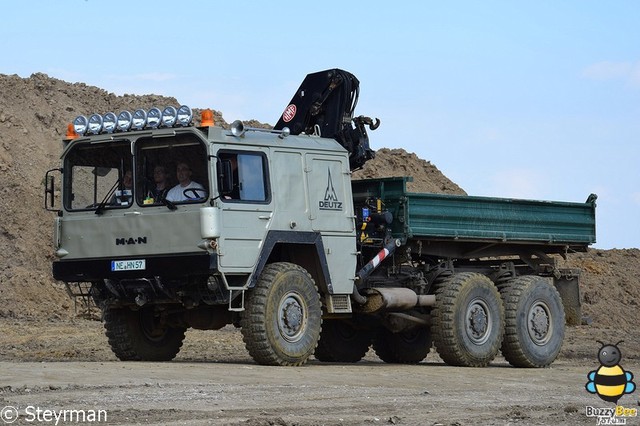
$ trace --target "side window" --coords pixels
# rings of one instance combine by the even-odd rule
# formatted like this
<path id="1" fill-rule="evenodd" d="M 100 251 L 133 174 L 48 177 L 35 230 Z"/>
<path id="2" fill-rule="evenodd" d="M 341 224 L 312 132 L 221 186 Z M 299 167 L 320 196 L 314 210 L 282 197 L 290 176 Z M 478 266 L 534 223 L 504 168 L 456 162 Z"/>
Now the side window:
<path id="1" fill-rule="evenodd" d="M 224 151 L 219 153 L 219 157 L 220 161 L 218 167 L 219 183 L 223 181 L 224 170 L 230 171 L 231 179 L 228 180 L 231 188 L 225 188 L 226 185 L 220 185 L 222 194 L 220 198 L 224 201 L 236 201 L 264 203 L 270 200 L 269 182 L 268 178 L 266 158 L 264 154 L 260 153 L 235 151 L 234 152 Z"/>

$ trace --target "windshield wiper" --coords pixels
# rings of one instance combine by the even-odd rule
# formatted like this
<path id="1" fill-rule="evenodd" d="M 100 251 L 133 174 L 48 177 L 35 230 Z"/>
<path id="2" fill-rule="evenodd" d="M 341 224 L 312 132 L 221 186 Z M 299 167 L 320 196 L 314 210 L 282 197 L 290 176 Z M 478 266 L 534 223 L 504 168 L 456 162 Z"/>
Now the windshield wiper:
<path id="1" fill-rule="evenodd" d="M 177 206 L 171 201 L 170 201 L 163 197 L 160 200 L 163 205 L 167 206 L 168 209 L 173 211 L 177 209 Z"/>
<path id="2" fill-rule="evenodd" d="M 109 191 L 107 193 L 103 200 L 100 202 L 95 211 L 95 214 L 100 215 L 102 214 L 108 200 L 111 198 L 115 191 L 118 185 L 119 181 L 120 180 L 116 180 L 116 181 Z"/>

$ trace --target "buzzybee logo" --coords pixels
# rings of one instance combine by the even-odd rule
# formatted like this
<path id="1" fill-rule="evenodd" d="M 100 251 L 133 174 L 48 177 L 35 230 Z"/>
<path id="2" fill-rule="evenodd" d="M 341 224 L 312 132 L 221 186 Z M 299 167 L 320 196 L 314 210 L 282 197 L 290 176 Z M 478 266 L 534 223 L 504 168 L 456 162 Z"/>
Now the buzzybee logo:
<path id="1" fill-rule="evenodd" d="M 598 341 L 602 346 L 598 353 L 598 359 L 601 365 L 598 369 L 590 372 L 587 376 L 589 380 L 585 386 L 588 392 L 597 394 L 604 401 L 616 403 L 622 395 L 632 393 L 635 389 L 635 384 L 633 381 L 633 373 L 624 370 L 619 364 L 622 358 L 621 352 L 618 346 L 622 341 L 614 345 L 608 344 Z"/>
<path id="2" fill-rule="evenodd" d="M 602 345 L 598 352 L 598 360 L 601 364 L 599 368 L 588 373 L 587 375 L 588 381 L 585 385 L 585 389 L 591 394 L 595 394 L 604 401 L 614 403 L 614 408 L 603 408 L 588 406 L 586 408 L 586 413 L 587 417 L 594 417 L 598 419 L 596 424 L 610 424 L 621 425 L 626 424 L 626 417 L 637 417 L 637 409 L 633 408 L 626 408 L 618 404 L 618 400 L 625 394 L 630 394 L 637 388 L 633 380 L 633 373 L 624 370 L 619 364 L 622 358 L 621 352 L 618 346 L 622 341 L 614 345 L 597 341 Z"/>
<path id="3" fill-rule="evenodd" d="M 326 189 L 323 201 L 319 201 L 319 210 L 326 210 L 339 211 L 343 210 L 342 205 L 343 203 L 339 200 L 337 195 L 332 181 L 330 169 L 328 169 L 328 180 Z"/>

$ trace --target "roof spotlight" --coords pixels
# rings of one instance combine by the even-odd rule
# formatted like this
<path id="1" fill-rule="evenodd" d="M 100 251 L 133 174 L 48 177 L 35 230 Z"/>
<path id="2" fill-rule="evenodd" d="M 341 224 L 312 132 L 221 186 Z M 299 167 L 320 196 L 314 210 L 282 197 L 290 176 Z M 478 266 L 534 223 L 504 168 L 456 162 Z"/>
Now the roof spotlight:
<path id="1" fill-rule="evenodd" d="M 83 135 L 86 133 L 88 126 L 88 120 L 85 116 L 81 115 L 76 117 L 73 121 L 73 125 L 75 132 L 79 135 Z"/>
<path id="2" fill-rule="evenodd" d="M 175 125 L 177 118 L 177 111 L 175 107 L 171 106 L 167 106 L 162 112 L 161 126 L 162 125 L 168 127 Z"/>
<path id="3" fill-rule="evenodd" d="M 162 113 L 159 108 L 154 107 L 150 109 L 149 110 L 147 114 L 147 126 L 151 128 L 157 128 L 160 124 Z"/>
<path id="4" fill-rule="evenodd" d="M 88 128 L 89 132 L 95 135 L 100 133 L 102 129 L 103 123 L 103 117 L 99 114 L 93 114 L 89 117 L 88 122 Z"/>
<path id="5" fill-rule="evenodd" d="M 108 112 L 102 117 L 103 119 L 103 130 L 108 133 L 113 133 L 116 128 L 117 118 L 114 112 Z"/>
<path id="6" fill-rule="evenodd" d="M 182 126 L 187 126 L 191 123 L 193 116 L 191 108 L 185 105 L 183 105 L 178 108 L 177 113 L 177 119 L 178 123 Z"/>
<path id="7" fill-rule="evenodd" d="M 127 131 L 130 129 L 132 122 L 132 114 L 128 111 L 125 110 L 121 112 L 120 113 L 117 118 L 117 129 L 121 131 Z"/>
<path id="8" fill-rule="evenodd" d="M 146 124 L 147 120 L 147 112 L 142 109 L 138 109 L 134 111 L 132 119 L 132 128 L 135 130 L 140 130 L 144 128 Z"/>

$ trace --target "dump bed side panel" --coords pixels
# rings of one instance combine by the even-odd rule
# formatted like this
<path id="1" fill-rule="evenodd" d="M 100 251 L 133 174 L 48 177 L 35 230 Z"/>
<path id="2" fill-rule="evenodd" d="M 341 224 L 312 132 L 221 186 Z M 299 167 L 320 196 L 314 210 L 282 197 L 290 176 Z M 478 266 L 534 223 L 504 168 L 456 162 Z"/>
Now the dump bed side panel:
<path id="1" fill-rule="evenodd" d="M 529 241 L 546 243 L 589 244 L 595 241 L 595 225 L 593 204 L 550 202 L 523 200 L 440 195 L 436 194 L 408 194 L 406 204 L 409 236 L 426 237 L 439 237 L 479 239 L 488 239 L 504 241 Z"/>
<path id="2" fill-rule="evenodd" d="M 407 178 L 386 178 L 354 181 L 353 188 L 357 206 L 369 197 L 381 197 L 384 201 L 385 207 L 394 214 L 392 229 L 395 236 L 408 238 L 423 239 L 537 244 L 542 245 L 561 245 L 583 247 L 595 242 L 595 197 L 590 197 L 589 202 L 581 203 L 556 202 L 424 193 L 410 193 L 405 190 Z"/>

